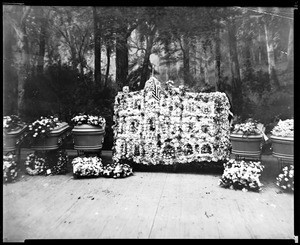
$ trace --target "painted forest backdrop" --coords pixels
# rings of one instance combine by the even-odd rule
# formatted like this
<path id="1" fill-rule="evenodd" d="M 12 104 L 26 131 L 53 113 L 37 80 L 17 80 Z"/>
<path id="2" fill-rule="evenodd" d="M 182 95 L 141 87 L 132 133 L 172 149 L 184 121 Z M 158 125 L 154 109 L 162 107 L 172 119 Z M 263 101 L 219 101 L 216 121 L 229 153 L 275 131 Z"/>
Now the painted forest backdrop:
<path id="1" fill-rule="evenodd" d="M 294 8 L 226 7 L 134 7 L 49 6 L 3 5 L 3 115 L 17 114 L 24 120 L 30 122 L 38 117 L 56 114 L 60 119 L 69 122 L 72 117 L 80 112 L 97 114 L 105 117 L 108 125 L 104 148 L 110 149 L 112 145 L 112 123 L 114 96 L 127 84 L 131 90 L 141 90 L 152 73 L 156 76 L 164 87 L 166 80 L 173 80 L 176 85 L 186 85 L 190 91 L 197 92 L 221 91 L 228 95 L 235 115 L 244 118 L 252 117 L 265 124 L 267 131 L 280 119 L 293 118 L 294 55 L 293 44 L 294 25 L 293 20 Z"/>

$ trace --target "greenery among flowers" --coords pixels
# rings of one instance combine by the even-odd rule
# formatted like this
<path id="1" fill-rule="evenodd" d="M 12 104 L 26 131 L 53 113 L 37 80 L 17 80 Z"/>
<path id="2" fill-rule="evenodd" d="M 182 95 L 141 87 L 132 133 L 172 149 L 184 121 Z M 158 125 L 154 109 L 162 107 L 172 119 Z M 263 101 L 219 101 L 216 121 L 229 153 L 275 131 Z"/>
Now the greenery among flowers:
<path id="1" fill-rule="evenodd" d="M 16 155 L 11 153 L 7 154 L 9 155 L 3 155 L 3 182 L 6 183 L 11 182 L 15 180 L 16 180 L 18 173 L 17 168 Z"/>
<path id="2" fill-rule="evenodd" d="M 88 115 L 84 114 L 80 114 L 72 118 L 71 120 L 74 125 L 77 125 L 88 124 L 92 126 L 96 126 L 101 128 L 105 128 L 106 122 L 105 118 L 100 116 Z"/>
<path id="3" fill-rule="evenodd" d="M 33 122 L 28 126 L 29 130 L 29 136 L 34 139 L 39 138 L 43 138 L 49 136 L 49 135 L 51 131 L 52 130 L 60 125 L 60 122 L 58 118 L 53 116 L 45 117 L 41 116 L 40 118 Z"/>
<path id="4" fill-rule="evenodd" d="M 125 164 L 108 164 L 104 166 L 103 165 L 101 158 L 97 157 L 98 156 L 90 157 L 81 157 L 81 156 L 73 159 L 72 163 L 73 167 L 73 172 L 74 176 L 79 177 L 101 177 L 101 176 L 105 177 L 120 178 L 129 176 L 133 174 L 132 169 L 129 165 Z"/>
<path id="5" fill-rule="evenodd" d="M 58 151 L 53 151 L 41 152 L 37 151 L 34 153 L 30 153 L 27 157 L 25 163 L 26 168 L 26 172 L 30 175 L 44 175 L 42 174 L 48 175 L 63 174 L 67 173 L 67 164 L 69 160 L 69 158 L 65 150 L 56 150 Z"/>
<path id="6" fill-rule="evenodd" d="M 126 159 L 137 163 L 154 165 L 159 164 L 168 164 L 192 162 L 215 161 L 225 160 L 229 158 L 230 152 L 229 127 L 229 122 L 228 118 L 230 105 L 227 97 L 225 93 L 218 92 L 210 93 L 194 93 L 188 92 L 183 87 L 177 88 L 172 85 L 172 81 L 168 81 L 165 90 L 162 89 L 158 80 L 153 77 L 146 82 L 144 90 L 132 92 L 119 92 L 115 99 L 114 110 L 114 119 L 115 125 L 113 126 L 114 134 L 113 160 L 115 164 L 119 163 L 121 160 Z"/>
<path id="7" fill-rule="evenodd" d="M 224 171 L 222 176 L 219 180 L 219 184 L 221 187 L 240 190 L 247 191 L 249 190 L 254 191 L 260 191 L 262 186 L 262 185 L 259 179 L 264 167 L 259 161 L 257 162 L 251 161 L 247 162 L 243 160 L 239 161 L 233 160 L 235 159 L 231 159 L 224 163 Z"/>
<path id="8" fill-rule="evenodd" d="M 294 191 L 294 165 L 288 165 L 284 167 L 283 167 L 281 172 L 276 178 L 276 185 L 277 185 L 281 188 L 286 191 Z"/>
<path id="9" fill-rule="evenodd" d="M 4 129 L 8 132 L 18 129 L 22 126 L 24 125 L 24 123 L 19 116 L 15 115 L 12 115 L 8 116 L 4 116 L 3 119 L 3 129 Z"/>
<path id="10" fill-rule="evenodd" d="M 253 135 L 259 135 L 263 134 L 263 125 L 254 120 L 250 118 L 243 123 L 239 123 L 235 124 L 232 130 L 232 133 L 246 135 L 244 136 Z"/>
<path id="11" fill-rule="evenodd" d="M 286 120 L 280 120 L 277 124 L 273 129 L 272 132 L 271 130 L 272 135 L 276 136 L 287 137 L 294 137 L 294 119 L 288 119 Z"/>

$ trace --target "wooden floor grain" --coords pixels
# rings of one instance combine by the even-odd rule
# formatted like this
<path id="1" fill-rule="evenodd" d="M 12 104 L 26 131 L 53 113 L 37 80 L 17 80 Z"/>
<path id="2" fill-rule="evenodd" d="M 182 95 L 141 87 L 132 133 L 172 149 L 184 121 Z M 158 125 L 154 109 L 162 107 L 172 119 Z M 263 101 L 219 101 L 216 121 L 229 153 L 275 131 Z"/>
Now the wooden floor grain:
<path id="1" fill-rule="evenodd" d="M 134 175 L 123 179 L 102 178 L 74 179 L 71 172 L 65 175 L 47 176 L 33 176 L 23 175 L 16 183 L 3 184 L 3 241 L 23 241 L 27 239 L 77 239 L 124 238 L 218 238 L 249 239 L 253 238 L 272 239 L 294 239 L 294 195 L 289 193 L 282 193 L 275 184 L 275 177 L 278 171 L 277 162 L 270 156 L 264 156 L 262 160 L 266 167 L 260 181 L 264 184 L 262 193 L 246 192 L 225 189 L 218 186 L 218 180 L 222 175 L 217 173 L 147 172 L 134 172 Z M 103 159 L 109 159 L 111 152 L 103 152 Z"/>

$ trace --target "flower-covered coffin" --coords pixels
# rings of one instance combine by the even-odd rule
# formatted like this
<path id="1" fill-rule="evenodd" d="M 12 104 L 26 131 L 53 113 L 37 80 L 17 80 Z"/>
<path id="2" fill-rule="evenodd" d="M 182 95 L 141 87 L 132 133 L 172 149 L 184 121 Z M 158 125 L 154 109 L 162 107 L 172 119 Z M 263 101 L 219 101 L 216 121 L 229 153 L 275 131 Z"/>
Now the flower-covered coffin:
<path id="1" fill-rule="evenodd" d="M 58 149 L 64 138 L 68 135 L 70 130 L 70 126 L 65 122 L 61 122 L 58 126 L 51 130 L 49 136 L 44 137 L 42 138 L 38 138 L 36 139 L 31 147 L 31 149 L 38 150 L 53 150 Z"/>
<path id="2" fill-rule="evenodd" d="M 21 142 L 25 136 L 27 127 L 27 125 L 20 125 L 20 127 L 19 128 L 8 132 L 4 129 L 3 137 L 4 135 L 3 144 L 3 150 L 6 151 L 12 151 L 16 150 L 16 148 L 19 142 Z"/>
<path id="3" fill-rule="evenodd" d="M 167 87 L 163 90 L 160 85 L 159 81 L 152 77 L 146 83 L 144 90 L 133 92 L 119 92 L 115 99 L 114 112 L 114 143 L 113 160 L 117 162 L 122 159 L 130 160 L 136 163 L 149 164 L 167 164 L 224 160 L 228 158 L 230 153 L 229 128 L 228 116 L 230 107 L 228 99 L 225 93 L 218 92 L 210 93 L 197 93 L 185 92 L 183 88 L 176 88 L 171 85 L 171 82 L 167 82 Z"/>
<path id="4" fill-rule="evenodd" d="M 15 115 L 11 115 L 9 116 L 4 116 L 3 119 L 3 151 L 6 152 L 15 151 L 18 145 L 22 142 L 26 135 L 27 125 L 23 122 L 19 116 Z"/>
<path id="5" fill-rule="evenodd" d="M 271 133 L 272 133 L 271 137 L 273 152 L 273 156 L 288 162 L 293 162 L 294 156 L 294 120 L 292 119 L 288 119 L 283 121 L 280 120 L 278 123 L 274 128 Z"/>

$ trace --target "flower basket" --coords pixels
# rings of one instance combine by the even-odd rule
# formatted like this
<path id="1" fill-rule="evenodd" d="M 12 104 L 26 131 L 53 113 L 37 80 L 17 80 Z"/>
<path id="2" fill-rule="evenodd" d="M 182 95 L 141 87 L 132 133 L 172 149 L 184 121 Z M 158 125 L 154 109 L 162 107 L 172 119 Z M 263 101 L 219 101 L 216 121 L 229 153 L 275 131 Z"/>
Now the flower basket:
<path id="1" fill-rule="evenodd" d="M 293 162 L 294 156 L 294 138 L 289 137 L 285 137 L 273 136 L 273 135 L 269 138 L 271 138 L 273 151 L 272 154 L 275 157 L 280 159 L 284 161 Z"/>
<path id="2" fill-rule="evenodd" d="M 260 158 L 261 153 L 261 149 L 262 135 L 250 135 L 246 136 L 241 134 L 230 134 L 230 138 L 232 145 L 232 153 L 239 156 L 254 158 Z"/>
<path id="3" fill-rule="evenodd" d="M 98 150 L 102 149 L 103 141 L 104 143 L 105 130 L 105 126 L 103 127 L 99 127 L 87 124 L 83 124 L 81 125 L 77 125 L 73 127 L 72 133 L 74 141 L 74 149 L 79 150 Z"/>
<path id="4" fill-rule="evenodd" d="M 23 138 L 27 128 L 27 125 L 20 125 L 19 128 L 13 129 L 15 130 L 7 131 L 5 128 L 3 134 L 4 138 L 3 143 L 3 150 L 9 152 L 7 151 L 12 151 L 16 150 L 17 145 L 22 139 Z"/>
<path id="5" fill-rule="evenodd" d="M 70 126 L 65 122 L 63 122 L 58 125 L 58 126 L 51 130 L 48 136 L 41 138 L 36 138 L 36 139 L 33 144 L 32 143 L 31 149 L 36 150 L 53 150 L 58 149 L 62 141 L 67 135 L 68 131 L 70 128 Z"/>

